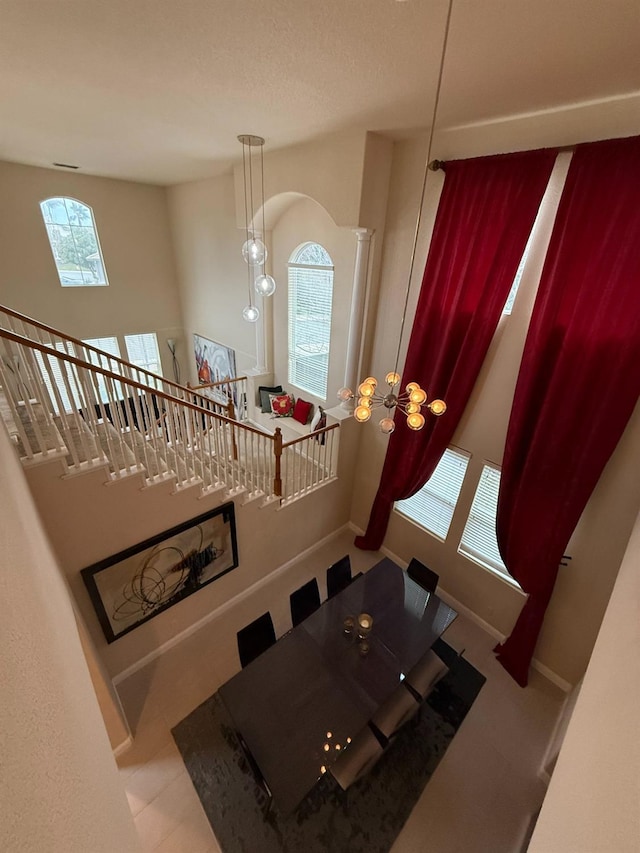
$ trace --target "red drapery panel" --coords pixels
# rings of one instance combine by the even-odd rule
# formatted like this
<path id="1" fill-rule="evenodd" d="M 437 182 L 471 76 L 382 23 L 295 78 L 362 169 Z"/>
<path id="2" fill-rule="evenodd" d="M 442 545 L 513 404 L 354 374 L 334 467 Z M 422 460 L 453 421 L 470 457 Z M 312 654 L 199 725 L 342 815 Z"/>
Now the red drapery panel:
<path id="1" fill-rule="evenodd" d="M 640 394 L 640 137 L 582 145 L 574 153 L 561 199 L 530 324 L 513 403 L 503 463 L 497 522 L 498 543 L 506 566 L 529 596 L 509 640 L 496 649 L 500 662 L 520 685 L 526 685 L 529 667 L 563 552 L 605 465 L 616 446 Z"/>
<path id="2" fill-rule="evenodd" d="M 381 480 L 364 537 L 356 537 L 356 546 L 376 551 L 383 542 L 394 501 L 411 497 L 426 483 L 452 438 L 467 403 L 503 309 L 556 158 L 554 149 L 513 154 L 448 162 L 405 365 L 402 384 L 414 380 L 427 390 L 430 399 L 443 398 L 448 410 L 440 419 L 427 414 L 425 427 L 417 434 L 406 426 L 406 417 L 396 416 L 396 431 L 390 437 Z"/>

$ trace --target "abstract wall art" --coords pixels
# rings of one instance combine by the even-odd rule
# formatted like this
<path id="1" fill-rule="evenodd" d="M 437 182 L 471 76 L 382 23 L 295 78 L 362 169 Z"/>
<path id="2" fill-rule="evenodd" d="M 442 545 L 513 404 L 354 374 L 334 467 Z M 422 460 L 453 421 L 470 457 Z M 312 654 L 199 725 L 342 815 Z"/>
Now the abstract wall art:
<path id="1" fill-rule="evenodd" d="M 112 642 L 238 566 L 238 557 L 234 505 L 228 503 L 84 569 L 81 573 L 108 643 Z"/>

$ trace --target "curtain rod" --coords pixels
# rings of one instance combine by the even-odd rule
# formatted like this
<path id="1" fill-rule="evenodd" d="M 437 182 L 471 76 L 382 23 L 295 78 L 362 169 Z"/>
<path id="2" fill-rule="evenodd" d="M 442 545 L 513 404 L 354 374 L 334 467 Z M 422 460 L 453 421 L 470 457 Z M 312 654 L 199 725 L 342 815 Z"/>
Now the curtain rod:
<path id="1" fill-rule="evenodd" d="M 429 170 L 434 171 L 443 170 L 441 171 L 446 171 L 446 161 L 442 160 L 434 159 L 428 165 Z M 573 152 L 577 149 L 575 145 L 569 145 L 565 146 L 558 146 L 554 148 L 558 153 L 567 152 Z M 503 152 L 506 153 L 520 153 L 518 152 Z M 485 155 L 488 156 L 500 156 L 498 155 Z M 553 148 L 555 146 L 549 146 Z"/>

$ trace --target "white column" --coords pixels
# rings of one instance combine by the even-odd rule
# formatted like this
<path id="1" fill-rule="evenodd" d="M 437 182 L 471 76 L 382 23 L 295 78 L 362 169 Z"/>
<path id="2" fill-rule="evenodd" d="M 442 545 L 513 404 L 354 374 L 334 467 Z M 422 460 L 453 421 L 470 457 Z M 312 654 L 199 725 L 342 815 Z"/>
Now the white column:
<path id="1" fill-rule="evenodd" d="M 344 385 L 355 392 L 360 379 L 359 375 L 366 297 L 372 230 L 363 228 L 353 229 L 357 239 L 355 263 L 347 348 Z M 342 402 L 342 408 L 353 409 L 353 400 Z"/>
<path id="2" fill-rule="evenodd" d="M 258 320 L 255 324 L 256 340 L 256 372 L 263 373 L 267 371 L 266 361 L 267 357 L 266 350 L 266 339 L 265 326 L 267 319 L 266 315 L 267 313 L 266 299 L 254 293 L 254 303 L 258 308 L 260 312 L 260 316 Z"/>

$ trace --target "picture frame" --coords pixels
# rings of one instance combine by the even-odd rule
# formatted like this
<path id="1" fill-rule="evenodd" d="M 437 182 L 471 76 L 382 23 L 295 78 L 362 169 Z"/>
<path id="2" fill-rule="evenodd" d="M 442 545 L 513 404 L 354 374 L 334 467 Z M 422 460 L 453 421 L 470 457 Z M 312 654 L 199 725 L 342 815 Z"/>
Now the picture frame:
<path id="1" fill-rule="evenodd" d="M 235 351 L 231 348 L 194 333 L 194 350 L 199 384 L 209 384 L 237 377 Z"/>
<path id="2" fill-rule="evenodd" d="M 229 502 L 83 569 L 81 573 L 107 642 L 113 642 L 224 575 L 239 565 L 234 503 Z"/>

